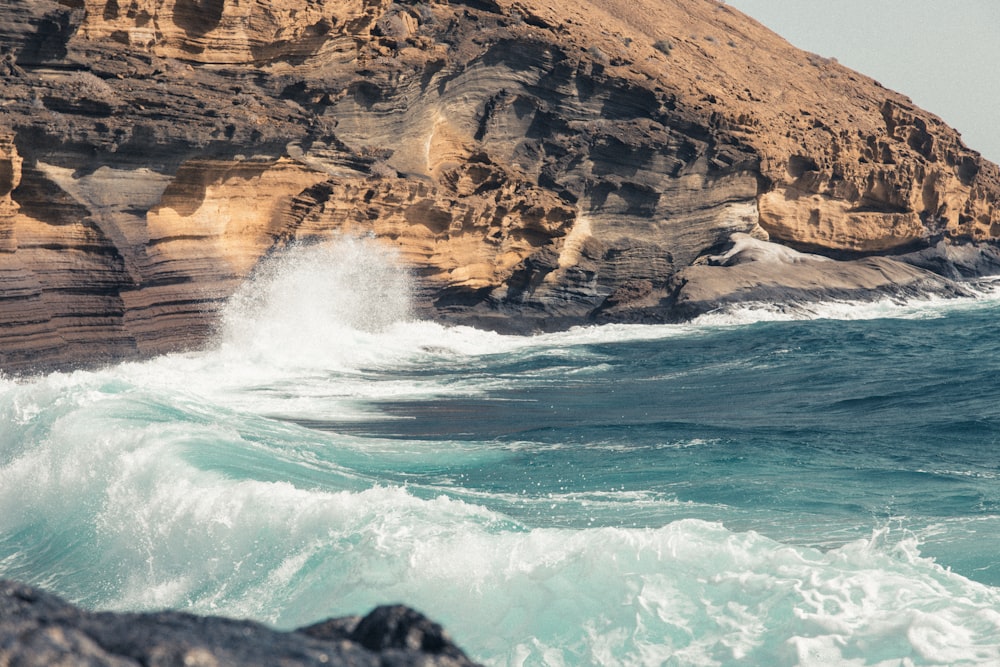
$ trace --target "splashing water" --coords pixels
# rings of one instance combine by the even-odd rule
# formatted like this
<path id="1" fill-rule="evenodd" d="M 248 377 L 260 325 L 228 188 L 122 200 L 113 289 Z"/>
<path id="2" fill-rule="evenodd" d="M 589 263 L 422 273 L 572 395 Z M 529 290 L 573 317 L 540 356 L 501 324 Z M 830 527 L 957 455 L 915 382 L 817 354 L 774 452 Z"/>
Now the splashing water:
<path id="1" fill-rule="evenodd" d="M 90 371 L 0 381 L 0 575 L 37 583 L 92 607 L 119 609 L 173 608 L 254 618 L 287 628 L 400 600 L 442 621 L 469 654 L 492 665 L 989 665 L 1000 664 L 1000 468 L 994 450 L 1000 431 L 994 408 L 1000 391 L 1000 346 L 995 341 L 996 303 L 988 300 L 887 310 L 835 320 L 706 322 L 684 326 L 605 326 L 520 338 L 412 319 L 408 278 L 390 251 L 369 240 L 347 240 L 293 249 L 268 261 L 232 299 L 214 349 Z"/>
<path id="2" fill-rule="evenodd" d="M 254 274 L 233 296 L 223 315 L 222 337 L 223 343 L 255 356 L 282 362 L 312 366 L 339 359 L 341 350 L 351 347 L 357 338 L 370 338 L 410 318 L 410 282 L 407 273 L 400 269 L 393 250 L 372 240 L 345 238 L 338 242 L 294 247 L 265 261 Z"/>

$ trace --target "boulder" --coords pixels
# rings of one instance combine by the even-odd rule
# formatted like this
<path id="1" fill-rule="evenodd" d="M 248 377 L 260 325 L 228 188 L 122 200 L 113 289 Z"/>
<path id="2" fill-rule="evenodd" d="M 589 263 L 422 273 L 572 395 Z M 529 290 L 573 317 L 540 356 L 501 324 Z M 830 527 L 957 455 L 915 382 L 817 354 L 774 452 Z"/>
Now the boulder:
<path id="1" fill-rule="evenodd" d="M 293 632 L 279 632 L 256 622 L 193 615 L 179 612 L 133 613 L 95 612 L 83 610 L 37 588 L 0 579 L 0 664 L 27 667 L 177 667 L 188 666 L 211 667 L 331 667 L 389 667 L 475 667 L 473 663 L 452 641 L 440 626 L 413 610 L 402 606 L 378 607 L 367 616 L 333 619 Z"/>

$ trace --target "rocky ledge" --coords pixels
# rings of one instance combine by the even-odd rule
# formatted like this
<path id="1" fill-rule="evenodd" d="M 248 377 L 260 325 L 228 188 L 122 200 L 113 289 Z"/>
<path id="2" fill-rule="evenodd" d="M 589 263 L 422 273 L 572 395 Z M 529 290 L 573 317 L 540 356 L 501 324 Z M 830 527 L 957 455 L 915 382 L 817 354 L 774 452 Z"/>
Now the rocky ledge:
<path id="1" fill-rule="evenodd" d="M 27 667 L 87 666 L 92 667 L 274 667 L 340 666 L 363 667 L 475 667 L 439 626 L 417 612 L 402 606 L 380 606 L 366 616 L 332 619 L 291 632 L 279 632 L 253 622 L 169 612 L 143 614 L 84 611 L 46 592 L 22 584 L 0 580 L 0 664 Z"/>
<path id="2" fill-rule="evenodd" d="M 346 234 L 372 235 L 396 247 L 414 278 L 420 315 L 505 330 L 530 331 L 597 321 L 672 322 L 736 300 L 827 297 L 865 298 L 884 293 L 962 293 L 954 278 L 996 270 L 994 242 L 1000 233 L 1000 168 L 965 146 L 957 132 L 901 95 L 826 58 L 800 51 L 749 18 L 716 0 L 395 0 L 19 0 L 0 7 L 0 370 L 20 371 L 154 354 L 204 343 L 225 300 L 265 255 L 288 244 Z M 789 262 L 787 254 L 731 252 L 747 236 L 813 256 Z"/>

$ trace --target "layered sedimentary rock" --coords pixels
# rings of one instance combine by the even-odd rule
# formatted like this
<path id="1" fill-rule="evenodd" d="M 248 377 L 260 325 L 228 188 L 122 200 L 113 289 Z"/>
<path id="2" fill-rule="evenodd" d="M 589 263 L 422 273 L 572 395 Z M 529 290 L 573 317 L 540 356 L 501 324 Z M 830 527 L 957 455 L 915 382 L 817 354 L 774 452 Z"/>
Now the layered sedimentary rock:
<path id="1" fill-rule="evenodd" d="M 289 243 L 349 234 L 372 235 L 396 246 L 417 284 L 418 311 L 437 318 L 523 332 L 593 321 L 671 321 L 728 300 L 696 289 L 700 281 L 739 281 L 748 268 L 712 262 L 738 233 L 850 263 L 814 267 L 819 277 L 793 276 L 802 263 L 758 263 L 762 284 L 794 286 L 836 272 L 837 296 L 870 295 L 885 287 L 961 293 L 947 278 L 995 269 L 988 247 L 1000 232 L 1000 170 L 964 145 L 956 132 L 900 95 L 825 58 L 799 51 L 755 22 L 715 0 L 589 0 L 556 4 L 525 0 L 426 2 L 280 0 L 23 0 L 0 8 L 0 369 L 18 370 L 155 353 L 199 344 L 211 333 L 219 306 L 265 255 Z M 874 285 L 863 258 L 886 256 L 883 286 Z M 970 244 L 983 260 L 954 267 L 955 248 Z"/>
<path id="2" fill-rule="evenodd" d="M 8 581 L 0 581 L 0 664 L 33 667 L 76 666 L 103 667 L 174 666 L 229 667 L 339 667 L 417 666 L 424 667 L 476 667 L 474 663 L 456 646 L 440 626 L 415 611 L 402 606 L 380 606 L 366 616 L 332 619 L 292 632 L 279 632 L 254 622 L 170 612 L 138 614 L 85 611 L 39 589 Z"/>

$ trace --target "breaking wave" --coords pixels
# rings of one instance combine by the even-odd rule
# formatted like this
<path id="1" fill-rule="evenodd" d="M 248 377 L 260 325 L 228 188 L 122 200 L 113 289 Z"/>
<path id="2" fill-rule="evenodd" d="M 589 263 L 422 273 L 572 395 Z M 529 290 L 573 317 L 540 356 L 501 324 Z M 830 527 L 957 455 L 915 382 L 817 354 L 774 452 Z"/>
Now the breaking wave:
<path id="1" fill-rule="evenodd" d="M 923 432 L 912 437 L 872 410 L 907 410 L 907 394 L 879 402 L 875 387 L 858 403 L 836 394 L 866 381 L 855 372 L 851 385 L 819 372 L 841 342 L 805 323 L 771 323 L 761 330 L 709 315 L 685 327 L 603 326 L 530 337 L 507 336 L 413 319 L 409 280 L 392 253 L 367 240 L 346 239 L 278 255 L 233 297 L 215 348 L 103 369 L 0 382 L 0 575 L 39 584 L 93 607 L 119 609 L 171 608 L 255 618 L 285 629 L 399 600 L 440 619 L 469 654 L 492 665 L 987 665 L 1000 663 L 1000 590 L 973 574 L 991 563 L 989 542 L 967 569 L 928 552 L 957 539 L 966 551 L 1000 526 L 1000 503 L 989 489 L 996 465 L 974 453 L 995 426 L 974 426 L 978 408 L 955 401 L 948 409 L 970 423 L 967 439 L 951 438 L 954 456 L 943 462 Z M 894 318 L 936 318 L 938 330 L 899 329 L 885 355 L 920 335 L 921 357 L 946 347 L 953 317 L 985 317 L 991 304 L 983 312 L 927 303 L 892 311 Z M 889 479 L 895 484 L 885 512 L 870 505 Z M 932 413 L 914 410 L 909 418 L 938 429 Z M 976 380 L 988 404 L 996 388 Z"/>

